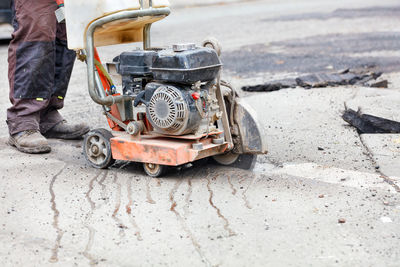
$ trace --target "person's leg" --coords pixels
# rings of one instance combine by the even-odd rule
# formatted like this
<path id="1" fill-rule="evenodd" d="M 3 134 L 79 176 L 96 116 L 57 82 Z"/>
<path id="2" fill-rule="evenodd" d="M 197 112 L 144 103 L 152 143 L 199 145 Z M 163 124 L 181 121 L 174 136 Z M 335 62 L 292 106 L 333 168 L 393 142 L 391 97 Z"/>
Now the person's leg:
<path id="1" fill-rule="evenodd" d="M 57 110 L 63 107 L 63 101 L 71 74 L 75 55 L 73 51 L 67 49 L 65 25 L 58 24 L 54 13 L 57 7 L 54 0 L 12 0 L 14 33 L 9 48 L 9 66 L 10 100 L 13 106 L 7 110 L 7 120 L 10 136 L 9 143 L 24 152 L 32 153 L 49 152 L 50 148 L 46 139 L 39 133 L 46 133 L 47 137 L 72 139 L 79 138 L 90 130 L 85 124 L 75 125 L 66 124 Z"/>
<path id="2" fill-rule="evenodd" d="M 40 111 L 47 107 L 54 87 L 55 65 L 55 41 L 57 26 L 57 22 L 54 13 L 57 7 L 53 0 L 14 0 L 12 4 L 13 8 L 13 21 L 14 31 L 9 48 L 9 70 L 10 100 L 12 105 L 7 112 L 7 121 L 9 128 L 10 135 L 26 130 L 39 130 Z"/>
<path id="3" fill-rule="evenodd" d="M 37 152 L 46 152 L 50 150 L 46 140 L 38 133 L 34 135 L 30 134 L 16 135 L 25 131 L 31 133 L 39 130 L 40 112 L 48 106 L 54 85 L 55 65 L 55 41 L 57 23 L 54 13 L 57 7 L 53 0 L 13 0 L 12 3 L 14 33 L 13 33 L 9 48 L 9 75 L 10 93 L 9 95 L 12 105 L 7 111 L 7 122 L 9 129 L 11 144 L 17 146 L 22 137 L 25 138 L 34 137 L 29 140 L 22 142 Z"/>
<path id="4" fill-rule="evenodd" d="M 57 110 L 63 108 L 63 99 L 59 96 L 53 96 L 50 100 L 48 107 L 41 112 L 41 119 L 40 128 L 43 135 L 48 138 L 71 139 L 78 139 L 88 132 L 89 132 L 90 128 L 84 123 L 80 123 L 76 124 L 67 123 L 59 113 Z"/>
<path id="5" fill-rule="evenodd" d="M 52 96 L 48 105 L 46 109 L 41 112 L 40 117 L 40 129 L 41 133 L 45 133 L 52 128 L 57 124 L 62 121 L 63 121 L 63 117 L 59 114 L 58 110 L 64 108 L 64 100 L 67 90 L 76 57 L 75 51 L 68 49 L 67 42 L 66 29 L 65 24 L 59 23 L 57 26 L 57 30 L 56 34 L 55 45 L 56 50 L 55 57 L 55 66 L 54 87 L 52 92 Z"/>
<path id="6" fill-rule="evenodd" d="M 55 42 L 56 46 L 55 72 L 54 83 L 54 88 L 50 102 L 47 108 L 41 112 L 40 122 L 40 129 L 44 136 L 48 138 L 75 139 L 80 138 L 91 129 L 84 123 L 76 124 L 67 123 L 58 112 L 59 109 L 63 108 L 64 104 L 64 100 L 67 90 L 73 67 L 76 56 L 75 52 L 67 48 L 67 40 L 65 24 L 58 24 L 56 38 Z"/>

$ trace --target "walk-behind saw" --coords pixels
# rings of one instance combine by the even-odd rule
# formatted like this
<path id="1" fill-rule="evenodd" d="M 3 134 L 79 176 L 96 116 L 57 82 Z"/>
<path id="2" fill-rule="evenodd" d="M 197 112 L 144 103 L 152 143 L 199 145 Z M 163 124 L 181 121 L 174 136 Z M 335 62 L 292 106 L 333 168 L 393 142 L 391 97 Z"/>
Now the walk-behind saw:
<path id="1" fill-rule="evenodd" d="M 114 0 L 110 1 L 90 0 L 65 0 L 65 11 L 69 48 L 77 50 L 81 59 L 87 62 L 88 86 L 89 93 L 94 102 L 102 106 L 111 130 L 97 129 L 90 131 L 85 138 L 83 146 L 85 157 L 90 165 L 96 168 L 107 168 L 117 160 L 138 162 L 143 163 L 144 170 L 149 175 L 155 177 L 162 175 L 168 166 L 182 166 L 200 159 L 211 157 L 217 162 L 224 165 L 234 165 L 244 168 L 251 168 L 255 161 L 256 155 L 266 153 L 263 132 L 256 119 L 256 114 L 237 94 L 229 83 L 221 80 L 220 44 L 213 38 L 206 39 L 201 47 L 193 44 L 178 44 L 165 48 L 153 48 L 150 43 L 150 28 L 153 23 L 162 19 L 170 14 L 169 3 L 165 0 L 142 1 L 138 0 Z M 121 53 L 105 66 L 101 63 L 95 47 L 101 46 L 136 42 L 143 42 L 143 48 Z"/>

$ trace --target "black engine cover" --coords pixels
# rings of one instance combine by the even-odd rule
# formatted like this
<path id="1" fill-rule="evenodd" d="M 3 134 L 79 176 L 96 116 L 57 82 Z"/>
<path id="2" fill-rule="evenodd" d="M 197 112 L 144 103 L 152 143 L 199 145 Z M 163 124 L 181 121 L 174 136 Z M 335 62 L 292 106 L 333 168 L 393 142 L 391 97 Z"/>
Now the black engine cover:
<path id="1" fill-rule="evenodd" d="M 151 68 L 152 73 L 155 80 L 173 82 L 185 84 L 192 84 L 198 81 L 206 82 L 215 79 L 222 65 L 218 56 L 215 50 L 208 48 L 196 48 L 196 49 L 177 52 L 169 49 L 160 51 L 157 54 Z"/>
<path id="2" fill-rule="evenodd" d="M 198 81 L 207 82 L 216 78 L 220 70 L 222 65 L 218 56 L 214 49 L 207 48 L 197 48 L 178 52 L 168 49 L 157 51 L 143 51 L 141 50 L 123 53 L 113 61 L 116 62 L 118 73 L 129 80 L 134 77 L 146 77 L 157 81 L 184 84 L 192 84 Z"/>

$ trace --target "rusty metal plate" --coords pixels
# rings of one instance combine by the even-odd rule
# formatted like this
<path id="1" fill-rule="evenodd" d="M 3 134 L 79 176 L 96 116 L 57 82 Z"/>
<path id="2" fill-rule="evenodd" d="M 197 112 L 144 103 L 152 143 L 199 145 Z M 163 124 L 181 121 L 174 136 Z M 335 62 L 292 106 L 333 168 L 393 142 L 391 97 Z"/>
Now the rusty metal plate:
<path id="1" fill-rule="evenodd" d="M 119 160 L 150 163 L 172 166 L 177 166 L 191 162 L 203 158 L 223 153 L 227 150 L 227 143 L 219 144 L 213 144 L 211 137 L 200 141 L 203 145 L 203 148 L 199 150 L 192 149 L 192 144 L 196 141 L 167 138 L 156 138 L 152 139 L 146 138 L 132 138 L 129 134 L 124 135 L 120 134 L 119 135 L 111 139 L 111 145 L 112 155 L 114 159 Z"/>

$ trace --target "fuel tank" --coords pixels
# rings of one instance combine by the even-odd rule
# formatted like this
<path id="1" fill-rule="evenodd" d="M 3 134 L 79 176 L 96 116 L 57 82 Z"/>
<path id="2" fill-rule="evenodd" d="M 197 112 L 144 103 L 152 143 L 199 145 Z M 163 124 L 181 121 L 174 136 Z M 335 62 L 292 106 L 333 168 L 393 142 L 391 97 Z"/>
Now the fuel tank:
<path id="1" fill-rule="evenodd" d="M 173 46 L 173 48 L 151 51 L 140 51 L 142 50 L 121 53 L 121 55 L 114 59 L 114 63 L 116 63 L 117 71 L 120 75 L 125 76 L 139 77 L 144 76 L 151 77 L 152 80 L 156 81 L 183 84 L 193 84 L 198 81 L 205 82 L 214 80 L 217 76 L 222 66 L 220 59 L 214 50 L 210 48 L 197 47 L 193 46 L 181 47 Z"/>

